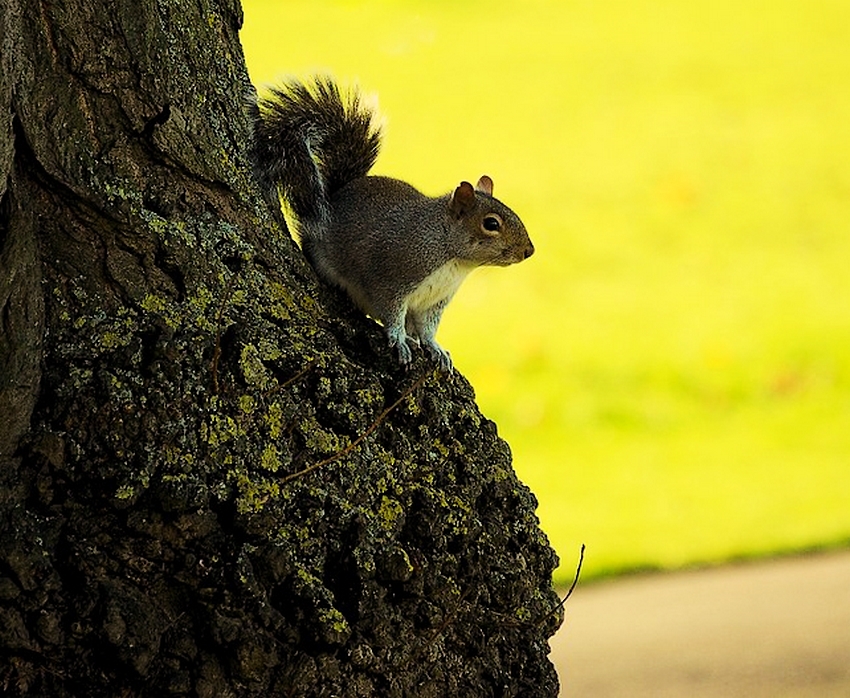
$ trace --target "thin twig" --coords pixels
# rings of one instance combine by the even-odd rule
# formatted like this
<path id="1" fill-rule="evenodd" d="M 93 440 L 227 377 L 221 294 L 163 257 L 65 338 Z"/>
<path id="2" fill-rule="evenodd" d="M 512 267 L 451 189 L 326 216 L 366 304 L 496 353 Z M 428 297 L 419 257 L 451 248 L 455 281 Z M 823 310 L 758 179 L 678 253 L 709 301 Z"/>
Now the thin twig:
<path id="1" fill-rule="evenodd" d="M 412 651 L 411 655 L 405 660 L 405 666 L 419 661 L 427 650 L 432 647 L 452 623 L 456 620 L 467 597 L 473 589 L 471 584 L 459 597 L 453 609 L 446 614 L 440 626 L 433 631 L 429 638 Z M 419 667 L 419 674 L 430 666 L 427 662 Z"/>
<path id="2" fill-rule="evenodd" d="M 356 439 L 344 448 L 325 459 L 294 473 L 287 475 L 280 480 L 278 484 L 282 485 L 290 481 L 305 475 L 341 458 L 352 452 L 371 434 L 375 431 L 389 414 L 401 404 L 404 400 L 424 383 L 430 374 L 426 373 L 411 386 L 406 390 L 402 394 L 394 403 L 384 410 L 372 424 Z"/>
<path id="3" fill-rule="evenodd" d="M 420 656 L 426 650 L 433 645 L 446 630 L 455 620 L 459 614 L 463 603 L 472 590 L 471 584 L 459 597 L 455 606 L 451 612 L 447 614 L 440 626 L 434 631 L 429 639 L 420 649 L 416 656 Z"/>
<path id="4" fill-rule="evenodd" d="M 574 591 L 578 583 L 583 563 L 586 544 L 581 544 L 580 556 L 573 582 L 567 592 L 563 599 L 550 610 L 544 614 L 540 620 L 535 625 L 542 625 L 545 620 L 564 606 Z"/>
<path id="5" fill-rule="evenodd" d="M 263 397 L 267 397 L 270 395 L 280 391 L 302 378 L 305 374 L 317 366 L 318 364 L 317 360 L 312 360 L 300 371 L 293 376 L 282 383 L 275 386 L 267 390 L 263 393 Z"/>

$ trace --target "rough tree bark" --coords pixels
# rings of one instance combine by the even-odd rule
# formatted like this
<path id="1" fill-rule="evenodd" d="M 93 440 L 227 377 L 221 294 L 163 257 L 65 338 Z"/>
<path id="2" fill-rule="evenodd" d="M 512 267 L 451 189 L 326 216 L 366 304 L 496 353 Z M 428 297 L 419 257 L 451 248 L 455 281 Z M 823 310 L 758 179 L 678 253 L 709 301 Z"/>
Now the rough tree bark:
<path id="1" fill-rule="evenodd" d="M 404 375 L 387 352 L 380 330 L 331 290 L 320 288 L 271 203 L 256 191 L 245 155 L 251 132 L 243 101 L 249 84 L 238 39 L 241 13 L 237 0 L 2 0 L 0 22 L 0 606 L 0 687 L 7 695 L 72 696 L 555 696 L 559 689 L 546 642 L 562 620 L 550 579 L 556 559 L 534 516 L 536 501 L 512 470 L 508 447 L 479 411 L 465 379 L 434 374 L 424 360 Z"/>

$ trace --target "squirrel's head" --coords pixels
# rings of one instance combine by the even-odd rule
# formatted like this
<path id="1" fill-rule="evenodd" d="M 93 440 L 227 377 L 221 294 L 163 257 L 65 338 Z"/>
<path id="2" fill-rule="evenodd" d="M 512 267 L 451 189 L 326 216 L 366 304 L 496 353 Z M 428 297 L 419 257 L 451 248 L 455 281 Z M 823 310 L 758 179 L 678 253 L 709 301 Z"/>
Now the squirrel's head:
<path id="1" fill-rule="evenodd" d="M 449 205 L 450 216 L 459 223 L 466 233 L 463 254 L 464 258 L 479 265 L 505 266 L 522 261 L 534 254 L 534 247 L 522 222 L 512 210 L 493 197 L 493 180 L 484 174 L 474 187 L 468 182 L 462 181 L 450 196 Z"/>

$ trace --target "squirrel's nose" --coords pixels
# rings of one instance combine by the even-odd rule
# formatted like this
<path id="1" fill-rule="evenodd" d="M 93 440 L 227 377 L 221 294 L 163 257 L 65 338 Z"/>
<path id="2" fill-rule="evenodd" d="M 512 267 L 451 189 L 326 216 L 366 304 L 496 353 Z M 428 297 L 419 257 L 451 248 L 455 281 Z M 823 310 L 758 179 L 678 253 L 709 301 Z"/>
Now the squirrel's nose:
<path id="1" fill-rule="evenodd" d="M 529 242 L 528 246 L 525 248 L 524 253 L 524 259 L 528 258 L 534 253 L 534 249 L 533 245 Z"/>

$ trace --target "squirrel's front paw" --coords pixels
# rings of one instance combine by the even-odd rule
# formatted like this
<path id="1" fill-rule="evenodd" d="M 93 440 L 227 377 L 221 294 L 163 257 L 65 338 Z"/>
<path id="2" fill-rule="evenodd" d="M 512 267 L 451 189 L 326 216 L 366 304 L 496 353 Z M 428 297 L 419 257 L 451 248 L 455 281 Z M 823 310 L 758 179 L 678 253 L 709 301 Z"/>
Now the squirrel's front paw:
<path id="1" fill-rule="evenodd" d="M 403 344 L 399 344 L 396 348 L 398 355 L 399 362 L 402 366 L 406 366 L 410 364 L 412 360 L 412 352 L 409 346 L 405 343 Z"/>
<path id="2" fill-rule="evenodd" d="M 444 349 L 435 342 L 424 341 L 423 345 L 429 355 L 438 365 L 441 370 L 447 373 L 453 373 L 453 364 L 449 352 Z"/>
<path id="3" fill-rule="evenodd" d="M 413 357 L 411 349 L 407 342 L 403 339 L 396 339 L 390 336 L 389 343 L 390 347 L 397 353 L 399 363 L 405 367 L 411 363 Z"/>

